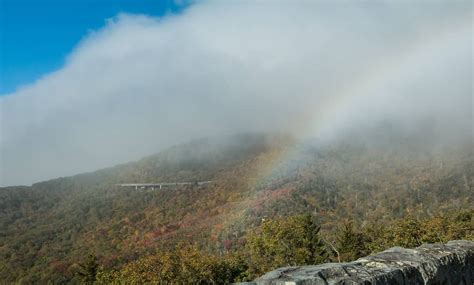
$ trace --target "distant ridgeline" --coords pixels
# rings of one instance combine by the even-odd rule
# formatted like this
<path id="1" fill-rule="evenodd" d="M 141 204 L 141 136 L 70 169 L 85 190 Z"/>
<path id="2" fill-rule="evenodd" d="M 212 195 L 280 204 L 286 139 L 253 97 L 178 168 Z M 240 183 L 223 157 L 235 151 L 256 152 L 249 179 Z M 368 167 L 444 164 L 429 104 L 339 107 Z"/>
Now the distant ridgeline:
<path id="1" fill-rule="evenodd" d="M 474 242 L 462 240 L 451 241 L 446 244 L 426 244 L 414 249 L 407 249 L 399 247 L 395 247 L 374 255 L 364 257 L 350 263 L 329 263 L 311 266 L 296 266 L 280 268 L 270 272 L 252 282 L 238 283 L 234 284 L 261 285 L 298 285 L 309 284 L 313 285 L 344 284 L 452 284 L 467 285 L 474 284 Z"/>

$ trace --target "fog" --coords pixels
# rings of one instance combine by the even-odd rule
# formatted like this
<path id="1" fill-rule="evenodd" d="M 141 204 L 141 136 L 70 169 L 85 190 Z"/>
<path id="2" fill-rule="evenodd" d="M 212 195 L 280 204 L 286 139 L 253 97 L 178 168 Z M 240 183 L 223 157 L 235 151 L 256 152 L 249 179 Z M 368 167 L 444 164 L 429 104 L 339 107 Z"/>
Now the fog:
<path id="1" fill-rule="evenodd" d="M 0 185 L 28 184 L 46 179 L 88 171 L 136 159 L 159 151 L 169 146 L 196 138 L 225 135 L 243 132 L 287 132 L 299 137 L 313 137 L 328 141 L 346 133 L 382 122 L 390 122 L 411 131 L 425 128 L 428 121 L 440 141 L 452 142 L 472 137 L 472 37 L 472 1 L 448 1 L 444 3 L 384 1 L 282 2 L 253 4 L 249 2 L 230 3 L 206 1 L 193 4 L 180 14 L 156 18 L 145 15 L 121 14 L 104 22 L 103 28 L 87 34 L 70 54 L 62 68 L 6 96 L 0 97 Z"/>

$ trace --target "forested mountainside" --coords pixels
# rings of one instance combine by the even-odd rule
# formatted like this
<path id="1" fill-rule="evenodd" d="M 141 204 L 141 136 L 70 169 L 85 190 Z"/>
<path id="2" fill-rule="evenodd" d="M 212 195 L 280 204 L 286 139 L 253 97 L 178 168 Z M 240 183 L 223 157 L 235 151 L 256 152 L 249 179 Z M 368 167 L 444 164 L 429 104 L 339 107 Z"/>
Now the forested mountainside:
<path id="1" fill-rule="evenodd" d="M 0 188 L 0 281 L 30 283 L 52 281 L 56 283 L 78 281 L 90 254 L 97 257 L 88 259 L 100 266 L 100 275 L 103 280 L 138 280 L 142 282 L 154 281 L 149 266 L 163 266 L 163 261 L 158 256 L 177 259 L 181 253 L 191 255 L 190 260 L 214 260 L 218 270 L 225 270 L 226 281 L 250 279 L 281 264 L 275 259 L 275 263 L 255 265 L 263 242 L 254 232 L 274 233 L 282 225 L 302 225 L 293 231 L 319 231 L 325 242 L 317 241 L 321 246 L 341 245 L 341 226 L 346 225 L 346 232 L 365 241 L 356 240 L 356 252 L 349 250 L 343 258 L 349 259 L 395 244 L 397 233 L 403 246 L 417 246 L 420 242 L 453 238 L 472 238 L 472 215 L 474 196 L 474 159 L 471 142 L 447 146 L 430 145 L 419 136 L 392 134 L 373 140 L 357 137 L 328 144 L 308 141 L 298 142 L 288 136 L 247 134 L 220 139 L 204 139 L 177 146 L 139 161 L 89 173 L 42 182 L 29 186 Z M 118 183 L 194 182 L 208 180 L 213 183 L 201 185 L 188 185 L 141 191 L 117 186 Z M 419 231 L 430 238 L 416 238 L 412 242 L 401 239 L 400 230 L 428 224 Z M 297 259 L 299 263 L 335 260 L 332 246 L 321 251 L 321 257 Z M 454 226 L 435 236 L 426 229 L 443 223 Z M 198 268 L 212 268 L 211 263 L 199 264 Z M 178 276 L 170 274 L 169 278 L 179 280 Z M 245 251 L 253 254 L 251 258 L 245 255 Z M 365 230 L 356 234 L 355 228 Z"/>

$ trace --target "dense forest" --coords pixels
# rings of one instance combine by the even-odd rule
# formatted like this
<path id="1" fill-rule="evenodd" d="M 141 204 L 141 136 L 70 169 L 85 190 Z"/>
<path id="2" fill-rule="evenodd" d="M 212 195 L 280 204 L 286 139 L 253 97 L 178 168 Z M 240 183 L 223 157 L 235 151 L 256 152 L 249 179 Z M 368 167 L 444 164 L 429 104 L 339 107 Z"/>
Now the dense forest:
<path id="1" fill-rule="evenodd" d="M 442 145 L 427 143 L 426 134 L 379 133 L 371 129 L 371 135 L 351 135 L 336 142 L 298 141 L 286 135 L 247 134 L 215 139 L 203 139 L 177 146 L 134 162 L 94 172 L 56 179 L 26 186 L 0 188 L 0 279 L 7 283 L 31 284 L 52 281 L 56 283 L 80 282 L 219 283 L 250 280 L 279 266 L 351 260 L 395 245 L 414 247 L 426 242 L 443 242 L 453 239 L 474 239 L 474 160 L 472 142 Z M 212 184 L 165 187 L 156 190 L 119 187 L 118 183 L 194 182 L 210 180 Z"/>

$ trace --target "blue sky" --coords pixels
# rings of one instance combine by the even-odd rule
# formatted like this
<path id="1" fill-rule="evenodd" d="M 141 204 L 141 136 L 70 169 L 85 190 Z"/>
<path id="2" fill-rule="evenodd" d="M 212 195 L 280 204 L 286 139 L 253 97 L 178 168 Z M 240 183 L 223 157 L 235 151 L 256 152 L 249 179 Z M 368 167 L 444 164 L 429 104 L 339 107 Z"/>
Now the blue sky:
<path id="1" fill-rule="evenodd" d="M 45 74 L 61 68 L 67 56 L 78 42 L 91 30 L 97 29 L 103 26 L 106 20 L 122 12 L 131 13 L 136 13 L 159 16 L 169 13 L 179 13 L 185 5 L 177 5 L 178 1 L 168 0 L 102 0 L 98 1 L 88 0 L 0 0 L 0 96 L 14 92 L 19 86 L 33 82 Z"/>

